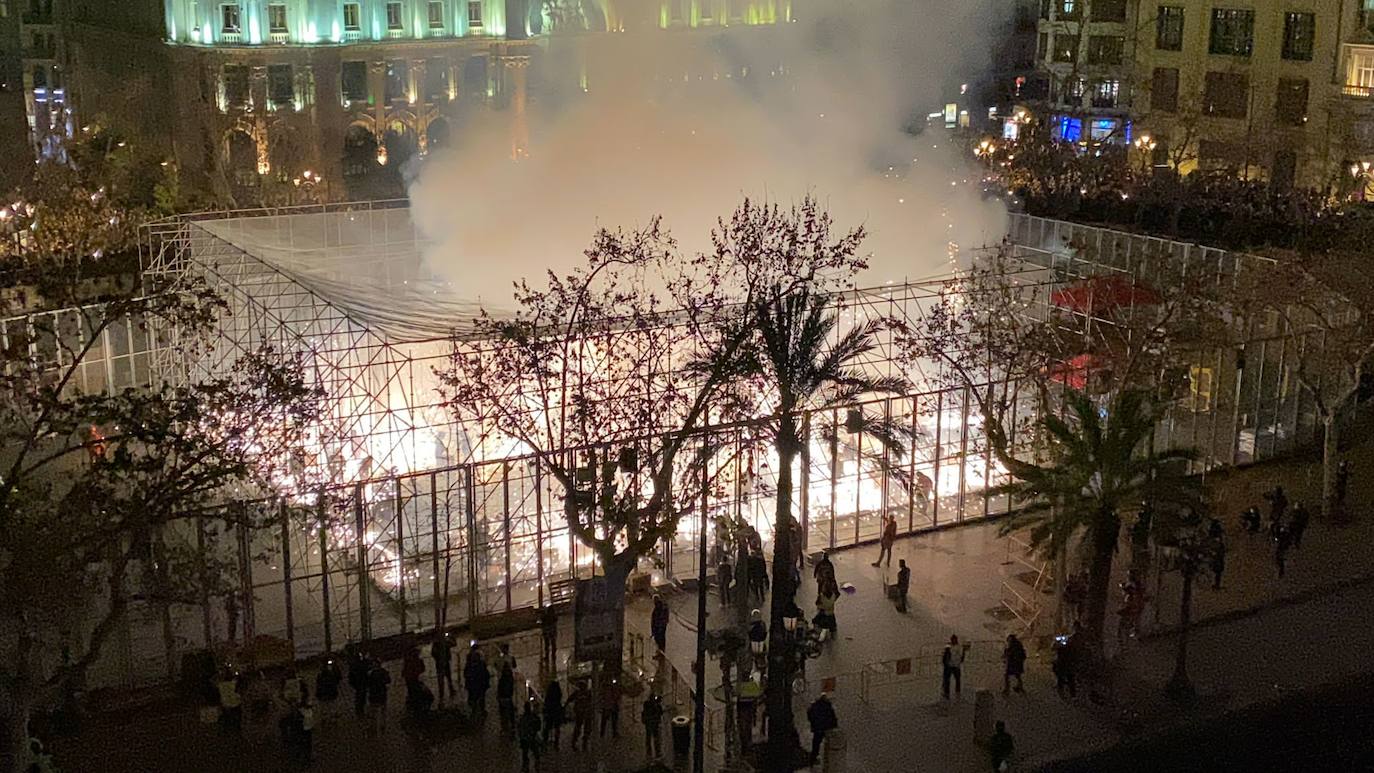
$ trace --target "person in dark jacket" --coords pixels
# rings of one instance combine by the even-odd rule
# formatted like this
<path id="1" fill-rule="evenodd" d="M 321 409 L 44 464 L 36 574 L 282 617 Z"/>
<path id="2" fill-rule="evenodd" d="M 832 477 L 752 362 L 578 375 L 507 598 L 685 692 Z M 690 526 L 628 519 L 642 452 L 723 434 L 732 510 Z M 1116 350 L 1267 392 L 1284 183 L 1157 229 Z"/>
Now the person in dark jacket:
<path id="1" fill-rule="evenodd" d="M 1011 685 L 1013 678 L 1015 681 L 1015 692 L 1024 692 L 1023 683 L 1023 676 L 1027 653 L 1022 643 L 1015 634 L 1008 634 L 1003 656 L 1005 664 L 1003 695 L 1007 695 L 1012 689 Z"/>
<path id="2" fill-rule="evenodd" d="M 333 714 L 335 703 L 339 696 L 343 675 L 337 659 L 331 656 L 325 660 L 316 676 L 315 685 L 315 692 L 320 711 L 320 719 Z"/>
<path id="3" fill-rule="evenodd" d="M 470 713 L 475 717 L 485 718 L 486 714 L 485 696 L 490 687 L 490 675 L 485 660 L 475 643 L 471 648 L 465 662 L 464 673 L 464 685 L 468 694 L 468 704 Z"/>
<path id="4" fill-rule="evenodd" d="M 543 743 L 557 749 L 561 740 L 561 728 L 565 719 L 565 710 L 561 684 L 555 676 L 549 683 L 545 690 L 543 708 Z"/>
<path id="5" fill-rule="evenodd" d="M 734 572 L 733 567 L 727 555 L 723 554 L 718 564 L 717 569 L 716 577 L 719 588 L 720 602 L 722 606 L 727 606 L 731 601 L 731 585 L 734 580 Z"/>
<path id="6" fill-rule="evenodd" d="M 666 603 L 658 593 L 653 596 L 653 609 L 651 613 L 651 636 L 659 652 L 666 652 L 666 635 L 671 613 Z"/>
<path id="7" fill-rule="evenodd" d="M 353 692 L 355 715 L 360 718 L 364 716 L 367 703 L 369 663 L 355 648 L 347 652 L 348 659 L 348 683 Z"/>
<path id="8" fill-rule="evenodd" d="M 899 559 L 899 569 L 897 574 L 896 587 L 896 600 L 897 610 L 902 613 L 907 613 L 907 608 L 910 580 L 910 570 L 904 559 Z"/>
<path id="9" fill-rule="evenodd" d="M 541 658 L 546 662 L 552 665 L 556 665 L 556 657 L 558 637 L 558 615 L 553 606 L 546 606 L 541 611 L 540 615 L 541 639 L 542 643 Z"/>
<path id="10" fill-rule="evenodd" d="M 995 725 L 995 731 L 989 740 L 988 747 L 994 773 L 1001 773 L 1009 767 L 1014 750 L 1014 739 L 1007 731 L 1004 721 L 998 720 Z"/>
<path id="11" fill-rule="evenodd" d="M 613 738 L 619 738 L 620 710 L 623 689 L 618 678 L 614 676 L 603 676 L 603 680 L 600 695 L 600 709 L 601 715 L 599 736 L 604 738 L 608 725 L 611 729 Z"/>
<path id="12" fill-rule="evenodd" d="M 818 699 L 811 704 L 806 713 L 812 734 L 811 761 L 813 765 L 819 762 L 821 750 L 826 734 L 838 727 L 838 719 L 834 708 L 829 699 L 828 693 L 823 692 Z"/>
<path id="13" fill-rule="evenodd" d="M 646 757 L 651 760 L 662 756 L 660 729 L 664 710 L 661 699 L 657 694 L 651 693 L 644 703 L 641 712 L 641 720 L 644 726 L 646 743 Z"/>
<path id="14" fill-rule="evenodd" d="M 387 705 L 389 686 L 392 680 L 389 672 L 378 661 L 372 659 L 367 682 L 368 710 L 373 730 L 386 730 Z"/>
<path id="15" fill-rule="evenodd" d="M 503 664 L 497 683 L 497 701 L 500 720 L 503 730 L 509 730 L 514 728 L 516 721 L 516 712 L 514 702 L 515 681 L 514 672 L 509 662 Z"/>
<path id="16" fill-rule="evenodd" d="M 578 750 L 580 741 L 583 748 L 589 748 L 592 727 L 595 711 L 595 703 L 589 682 L 585 679 L 577 682 L 567 702 L 572 708 L 574 723 L 572 746 L 574 751 Z"/>
<path id="17" fill-rule="evenodd" d="M 1301 546 L 1302 537 L 1310 521 L 1310 514 L 1308 510 L 1302 503 L 1298 503 L 1294 507 L 1292 511 L 1288 527 L 1291 534 L 1292 547 L 1299 550 Z"/>
<path id="18" fill-rule="evenodd" d="M 456 694 L 453 681 L 452 662 L 452 644 L 447 634 L 438 630 L 431 645 L 431 656 L 434 666 L 437 692 L 440 705 L 448 698 Z"/>
<path id="19" fill-rule="evenodd" d="M 520 716 L 517 731 L 517 737 L 521 752 L 522 766 L 521 770 L 526 773 L 530 770 L 530 758 L 534 759 L 536 769 L 538 769 L 541 751 L 541 726 L 540 717 L 536 710 L 535 704 L 532 700 L 526 702 L 523 714 Z M 503 669 L 503 673 L 511 670 L 508 663 Z"/>

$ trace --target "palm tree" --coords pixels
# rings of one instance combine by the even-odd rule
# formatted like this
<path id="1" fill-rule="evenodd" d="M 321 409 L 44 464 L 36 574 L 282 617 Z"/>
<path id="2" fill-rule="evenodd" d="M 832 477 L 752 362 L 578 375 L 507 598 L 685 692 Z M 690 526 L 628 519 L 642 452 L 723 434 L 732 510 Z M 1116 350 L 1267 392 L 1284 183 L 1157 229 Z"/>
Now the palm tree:
<path id="1" fill-rule="evenodd" d="M 785 639 L 783 617 L 794 601 L 795 588 L 790 568 L 794 551 L 792 533 L 793 466 L 808 439 L 809 426 L 801 420 L 800 411 L 850 405 L 866 394 L 903 393 L 908 383 L 899 377 L 871 377 L 855 367 L 861 358 L 873 350 L 884 321 L 872 320 L 836 336 L 839 319 L 832 297 L 804 286 L 777 287 L 756 304 L 752 314 L 759 338 L 750 368 L 776 391 L 779 400 L 771 429 L 778 460 L 768 672 L 769 760 L 780 769 L 788 770 L 798 743 L 793 719 L 791 687 L 795 658 Z M 894 424 L 852 412 L 848 424 L 875 437 L 891 449 L 901 453 L 900 432 Z"/>
<path id="2" fill-rule="evenodd" d="M 1064 394 L 1068 420 L 1046 410 L 1038 422 L 1050 442 L 1050 462 L 1042 466 L 1014 458 L 998 433 L 989 432 L 993 449 L 1014 480 L 992 490 L 989 495 L 1008 494 L 1023 507 L 1000 528 L 1003 534 L 1026 530 L 1032 546 L 1055 558 L 1077 537 L 1082 539 L 1089 556 L 1089 581 L 1084 632 L 1092 662 L 1101 663 L 1104 622 L 1115 554 L 1123 520 L 1148 502 L 1155 509 L 1199 507 L 1197 490 L 1183 474 L 1183 462 L 1197 457 L 1193 449 L 1150 452 L 1148 444 L 1163 410 L 1144 391 L 1124 390 L 1115 393 L 1104 418 L 1088 395 L 1072 390 Z"/>

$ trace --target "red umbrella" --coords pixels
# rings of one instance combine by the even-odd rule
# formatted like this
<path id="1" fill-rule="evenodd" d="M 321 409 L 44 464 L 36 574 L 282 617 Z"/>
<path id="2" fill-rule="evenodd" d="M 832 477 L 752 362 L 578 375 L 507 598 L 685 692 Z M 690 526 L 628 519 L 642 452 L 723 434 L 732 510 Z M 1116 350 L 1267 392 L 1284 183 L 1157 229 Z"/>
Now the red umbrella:
<path id="1" fill-rule="evenodd" d="M 1109 274 L 1091 277 L 1074 283 L 1053 293 L 1050 299 L 1054 305 L 1083 313 L 1100 313 L 1123 307 L 1158 304 L 1161 300 L 1160 296 L 1149 287 L 1136 283 L 1131 276 L 1123 274 Z"/>

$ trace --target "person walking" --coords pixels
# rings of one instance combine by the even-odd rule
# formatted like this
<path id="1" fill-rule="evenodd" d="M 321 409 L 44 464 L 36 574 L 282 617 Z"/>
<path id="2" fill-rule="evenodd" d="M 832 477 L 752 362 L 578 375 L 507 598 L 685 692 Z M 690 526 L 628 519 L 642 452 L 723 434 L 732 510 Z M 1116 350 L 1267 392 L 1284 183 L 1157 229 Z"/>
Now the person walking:
<path id="1" fill-rule="evenodd" d="M 555 667 L 558 636 L 558 617 L 555 608 L 551 605 L 543 607 L 540 618 L 542 645 L 541 656 L 544 661 Z"/>
<path id="2" fill-rule="evenodd" d="M 541 721 L 536 709 L 534 700 L 528 700 L 525 705 L 524 710 L 519 719 L 517 730 L 517 738 L 521 753 L 521 771 L 527 773 L 530 769 L 530 761 L 532 757 L 537 771 L 539 767 L 541 751 Z M 507 663 L 502 673 L 512 670 Z"/>
<path id="3" fill-rule="evenodd" d="M 650 760 L 658 759 L 662 756 L 660 728 L 664 710 L 660 696 L 652 692 L 645 701 L 641 710 L 641 720 L 645 729 L 646 758 Z"/>
<path id="4" fill-rule="evenodd" d="M 1056 678 L 1056 691 L 1062 698 L 1065 688 L 1069 693 L 1070 697 L 1076 697 L 1077 639 L 1079 624 L 1075 623 L 1074 632 L 1068 635 L 1055 636 L 1054 655 L 1052 670 Z"/>
<path id="5" fill-rule="evenodd" d="M 653 599 L 653 607 L 650 620 L 651 636 L 659 653 L 666 652 L 666 638 L 670 615 L 670 610 L 660 594 L 655 593 Z"/>
<path id="6" fill-rule="evenodd" d="M 1270 502 L 1271 509 L 1270 514 L 1271 524 L 1276 523 L 1281 523 L 1289 503 L 1282 486 L 1277 486 L 1265 496 Z"/>
<path id="7" fill-rule="evenodd" d="M 907 610 L 908 597 L 910 581 L 910 570 L 904 559 L 899 559 L 899 566 L 896 583 L 896 607 L 899 612 L 905 614 Z"/>
<path id="8" fill-rule="evenodd" d="M 588 680 L 584 679 L 576 683 L 568 702 L 572 707 L 574 725 L 572 743 L 572 750 L 577 751 L 580 742 L 583 749 L 589 749 L 595 704 Z"/>
<path id="9" fill-rule="evenodd" d="M 1008 732 L 1004 721 L 998 720 L 995 724 L 995 731 L 989 740 L 988 748 L 994 773 L 1002 773 L 1009 769 L 1015 746 L 1014 739 Z"/>
<path id="10" fill-rule="evenodd" d="M 445 701 L 446 697 L 451 698 L 456 694 L 454 687 L 452 671 L 452 643 L 448 635 L 440 629 L 436 634 L 431 645 L 431 658 L 434 665 L 438 695 L 438 700 L 441 706 Z"/>
<path id="11" fill-rule="evenodd" d="M 1213 590 L 1220 590 L 1222 586 L 1222 578 L 1225 570 L 1227 547 L 1224 537 L 1218 537 L 1213 540 L 1211 558 L 1211 569 L 1213 576 Z"/>
<path id="12" fill-rule="evenodd" d="M 565 711 L 562 688 L 558 678 L 554 677 L 550 681 L 545 690 L 543 708 L 543 742 L 556 750 L 559 746 L 561 739 L 561 728 L 565 719 Z"/>
<path id="13" fill-rule="evenodd" d="M 485 696 L 490 687 L 490 674 L 485 660 L 475 642 L 470 649 L 465 662 L 464 671 L 464 685 L 467 691 L 469 711 L 473 718 L 485 718 L 486 712 Z"/>
<path id="14" fill-rule="evenodd" d="M 971 645 L 965 644 L 961 645 L 957 635 L 951 635 L 949 643 L 945 648 L 942 654 L 942 694 L 944 699 L 949 700 L 951 681 L 953 681 L 955 694 L 961 694 L 962 666 Z"/>
<path id="15" fill-rule="evenodd" d="M 1286 571 L 1286 563 L 1287 555 L 1292 543 L 1291 531 L 1287 528 L 1281 526 L 1277 531 L 1274 539 L 1275 545 L 1275 561 L 1279 578 L 1284 578 Z"/>
<path id="16" fill-rule="evenodd" d="M 890 567 L 892 555 L 892 549 L 897 536 L 897 526 L 895 517 L 889 514 L 883 516 L 880 540 L 880 552 L 878 558 L 871 566 L 877 567 L 882 566 L 886 558 L 886 565 Z"/>
<path id="17" fill-rule="evenodd" d="M 1300 549 L 1303 535 L 1310 521 L 1310 514 L 1307 508 L 1301 503 L 1297 503 L 1294 507 L 1291 514 L 1289 524 L 1289 530 L 1291 534 L 1291 544 L 1294 549 Z"/>
<path id="18" fill-rule="evenodd" d="M 1005 666 L 1003 695 L 1007 695 L 1012 689 L 1011 685 L 1013 678 L 1015 681 L 1015 691 L 1019 693 L 1024 692 L 1023 677 L 1027 653 L 1023 644 L 1014 633 L 1008 635 L 1003 654 L 1003 658 Z"/>
<path id="19" fill-rule="evenodd" d="M 611 729 L 613 738 L 619 738 L 620 706 L 622 695 L 622 689 L 618 677 L 611 675 L 603 675 L 600 697 L 600 710 L 601 714 L 599 736 L 604 738 L 608 725 Z"/>
<path id="20" fill-rule="evenodd" d="M 497 682 L 497 697 L 498 713 L 501 726 L 504 731 L 514 730 L 516 723 L 516 711 L 514 701 L 515 683 L 514 670 L 509 663 L 503 663 Z"/>
<path id="21" fill-rule="evenodd" d="M 370 728 L 375 732 L 385 730 L 389 687 L 392 680 L 389 671 L 378 661 L 372 660 L 367 679 L 368 713 L 370 721 Z"/>
<path id="22" fill-rule="evenodd" d="M 343 675 L 336 658 L 329 656 L 325 661 L 316 675 L 315 684 L 315 696 L 317 701 L 318 717 L 322 722 L 327 718 L 332 718 L 340 691 L 340 686 L 343 680 Z"/>
<path id="23" fill-rule="evenodd" d="M 370 663 L 355 648 L 348 651 L 349 660 L 348 675 L 348 683 L 353 692 L 355 715 L 361 719 L 364 715 L 368 698 L 368 677 L 370 670 Z"/>
<path id="24" fill-rule="evenodd" d="M 811 731 L 812 737 L 810 762 L 813 766 L 819 762 L 820 754 L 826 734 L 838 728 L 838 719 L 828 693 L 823 692 L 810 706 L 807 712 L 807 716 Z"/>

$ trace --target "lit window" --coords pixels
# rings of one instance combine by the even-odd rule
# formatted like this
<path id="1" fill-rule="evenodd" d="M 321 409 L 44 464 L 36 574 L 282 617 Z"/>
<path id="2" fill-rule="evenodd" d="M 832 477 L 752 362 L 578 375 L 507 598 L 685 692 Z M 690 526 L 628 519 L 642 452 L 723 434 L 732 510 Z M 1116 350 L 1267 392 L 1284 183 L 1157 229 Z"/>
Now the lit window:
<path id="1" fill-rule="evenodd" d="M 387 27 L 389 31 L 397 31 L 403 29 L 402 2 L 388 2 L 386 6 Z"/>
<path id="2" fill-rule="evenodd" d="M 360 7 L 359 3 L 345 3 L 343 7 L 344 30 L 354 32 L 359 31 L 361 27 L 360 22 Z"/>
<path id="3" fill-rule="evenodd" d="M 1184 8 L 1180 6 L 1158 6 L 1156 37 L 1156 49 L 1178 51 L 1183 49 Z"/>
<path id="4" fill-rule="evenodd" d="M 1120 80 L 1104 80 L 1094 84 L 1092 100 L 1093 106 L 1099 108 L 1112 108 L 1116 106 L 1120 89 Z"/>
<path id="5" fill-rule="evenodd" d="M 428 5 L 428 25 L 430 29 L 444 29 L 444 9 L 442 0 L 432 0 Z"/>
<path id="6" fill-rule="evenodd" d="M 479 28 L 483 26 L 482 3 L 478 0 L 469 0 L 467 7 L 467 16 L 469 28 Z"/>
<path id="7" fill-rule="evenodd" d="M 272 4 L 268 6 L 269 27 L 270 33 L 283 34 L 288 32 L 287 17 L 287 9 L 285 5 L 281 4 Z"/>
<path id="8" fill-rule="evenodd" d="M 222 14 L 222 31 L 228 33 L 236 33 L 240 32 L 240 7 L 236 4 L 227 4 L 221 6 Z"/>
<path id="9" fill-rule="evenodd" d="M 1374 88 L 1374 51 L 1368 50 L 1352 50 L 1349 57 L 1347 86 L 1368 89 Z"/>

